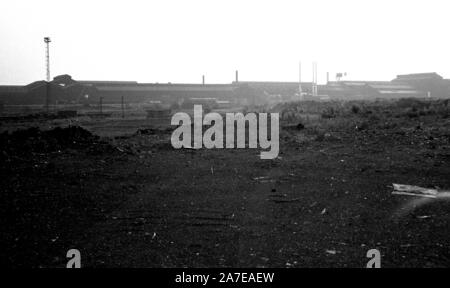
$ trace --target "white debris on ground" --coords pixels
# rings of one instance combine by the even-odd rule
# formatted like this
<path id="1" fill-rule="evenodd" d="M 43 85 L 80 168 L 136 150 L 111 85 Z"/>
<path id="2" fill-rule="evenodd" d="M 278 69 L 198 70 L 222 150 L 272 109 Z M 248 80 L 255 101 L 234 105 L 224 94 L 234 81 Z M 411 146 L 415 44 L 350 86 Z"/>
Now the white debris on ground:
<path id="1" fill-rule="evenodd" d="M 436 189 L 425 188 L 417 186 L 400 184 L 393 184 L 394 192 L 393 190 L 392 194 L 397 195 L 415 196 L 422 197 L 433 198 L 437 198 L 440 192 Z"/>

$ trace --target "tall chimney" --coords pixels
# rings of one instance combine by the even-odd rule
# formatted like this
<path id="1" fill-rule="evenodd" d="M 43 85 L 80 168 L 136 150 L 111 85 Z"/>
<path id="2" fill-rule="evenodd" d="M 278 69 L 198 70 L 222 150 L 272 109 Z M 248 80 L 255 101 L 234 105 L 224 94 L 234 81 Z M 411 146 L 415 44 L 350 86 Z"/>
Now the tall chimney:
<path id="1" fill-rule="evenodd" d="M 202 75 L 202 84 L 205 85 L 205 77 L 206 76 Z"/>
<path id="2" fill-rule="evenodd" d="M 328 84 L 329 80 L 329 72 L 327 72 L 326 77 L 326 81 L 327 79 L 326 83 Z"/>
<path id="3" fill-rule="evenodd" d="M 238 79 L 238 70 L 236 70 L 235 75 L 235 81 L 237 84 L 239 80 Z"/>

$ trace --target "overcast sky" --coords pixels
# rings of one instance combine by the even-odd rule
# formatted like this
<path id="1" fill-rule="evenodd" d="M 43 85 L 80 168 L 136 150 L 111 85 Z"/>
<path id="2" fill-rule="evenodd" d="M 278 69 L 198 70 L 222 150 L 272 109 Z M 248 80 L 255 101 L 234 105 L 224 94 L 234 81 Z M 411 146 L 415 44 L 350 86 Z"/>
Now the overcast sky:
<path id="1" fill-rule="evenodd" d="M 68 74 L 79 80 L 135 80 L 141 82 L 200 83 L 204 73 L 207 83 L 228 83 L 234 80 L 234 71 L 239 70 L 240 80 L 298 81 L 298 62 L 302 62 L 302 80 L 311 81 L 312 61 L 317 61 L 319 82 L 325 82 L 327 72 L 334 76 L 336 72 L 348 72 L 347 80 L 390 80 L 401 73 L 436 72 L 450 79 L 450 4 L 448 0 L 376 0 L 252 1 L 247 0 L 229 1 L 202 0 L 108 1 L 83 0 L 69 1 L 2 0 L 0 23 L 0 84 L 23 84 L 45 78 L 44 36 L 51 37 L 51 75 Z"/>

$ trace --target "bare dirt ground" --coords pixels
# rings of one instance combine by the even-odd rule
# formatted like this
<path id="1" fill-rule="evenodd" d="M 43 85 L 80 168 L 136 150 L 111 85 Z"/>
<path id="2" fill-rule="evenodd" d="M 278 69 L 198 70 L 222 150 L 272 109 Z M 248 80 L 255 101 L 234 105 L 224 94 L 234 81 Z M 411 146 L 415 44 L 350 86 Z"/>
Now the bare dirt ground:
<path id="1" fill-rule="evenodd" d="M 273 109 L 284 113 L 280 136 L 280 158 L 273 160 L 260 160 L 258 149 L 174 150 L 169 141 L 171 130 L 145 121 L 113 120 L 92 121 L 78 120 L 2 123 L 2 131 L 37 126 L 41 129 L 1 135 L 1 265 L 17 267 L 65 267 L 67 249 L 80 249 L 83 267 L 366 267 L 366 252 L 373 248 L 381 250 L 381 267 L 450 267 L 450 203 L 444 200 L 436 201 L 408 210 L 415 197 L 392 195 L 392 182 L 450 190 L 450 123 L 448 102 L 441 102 L 426 106 L 421 103 L 404 101 L 400 103 L 319 104 L 279 105 Z M 65 127 L 71 123 L 71 128 L 54 131 L 55 126 Z"/>

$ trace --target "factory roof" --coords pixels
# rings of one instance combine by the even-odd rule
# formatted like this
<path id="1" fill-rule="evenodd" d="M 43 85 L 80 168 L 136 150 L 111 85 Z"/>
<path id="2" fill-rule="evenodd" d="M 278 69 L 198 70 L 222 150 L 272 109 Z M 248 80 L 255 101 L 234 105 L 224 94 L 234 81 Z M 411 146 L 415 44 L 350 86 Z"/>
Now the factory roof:
<path id="1" fill-rule="evenodd" d="M 393 80 L 395 81 L 410 80 L 423 80 L 430 79 L 441 80 L 444 78 L 438 74 L 434 72 L 431 73 L 421 73 L 411 74 L 397 75 L 397 78 Z"/>
<path id="2" fill-rule="evenodd" d="M 96 86 L 100 86 L 119 85 L 135 85 L 139 83 L 135 81 L 110 81 L 92 80 L 76 80 L 77 83 L 82 84 L 91 84 Z"/>
<path id="3" fill-rule="evenodd" d="M 15 93 L 26 93 L 27 91 L 27 90 L 24 86 L 20 85 L 1 85 L 0 88 L 0 94 Z"/>
<path id="4" fill-rule="evenodd" d="M 224 91 L 230 91 L 235 90 L 233 86 L 226 84 L 137 84 L 135 85 L 99 85 L 101 86 L 93 85 L 100 91 L 162 91 L 215 91 L 219 90 Z"/>

